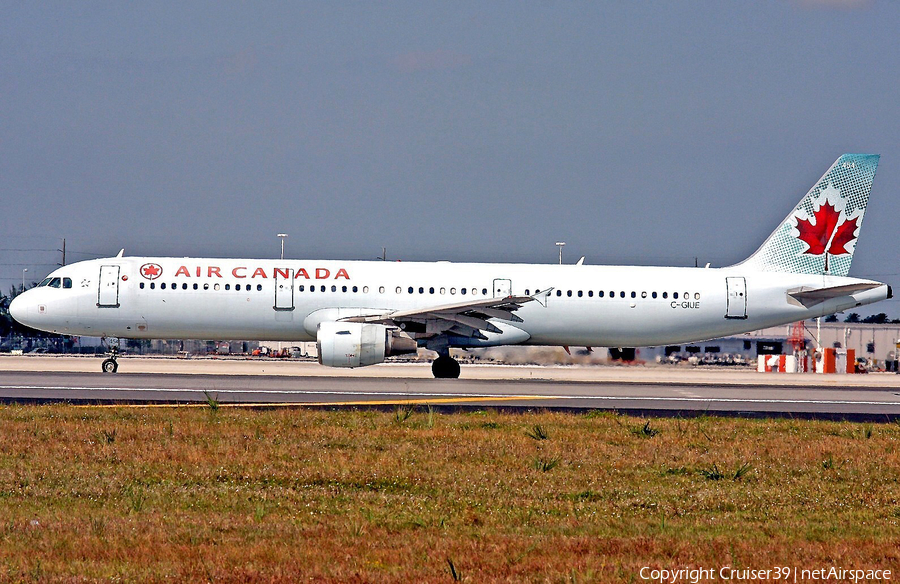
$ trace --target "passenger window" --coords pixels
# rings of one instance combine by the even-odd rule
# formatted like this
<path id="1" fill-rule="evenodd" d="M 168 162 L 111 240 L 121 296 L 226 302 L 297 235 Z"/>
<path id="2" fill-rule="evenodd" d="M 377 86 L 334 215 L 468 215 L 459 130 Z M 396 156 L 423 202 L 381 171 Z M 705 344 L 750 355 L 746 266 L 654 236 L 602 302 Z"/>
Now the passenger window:
<path id="1" fill-rule="evenodd" d="M 677 300 L 678 298 L 678 294 L 679 293 L 675 292 L 673 294 L 673 299 Z"/>
<path id="2" fill-rule="evenodd" d="M 226 291 L 230 290 L 230 284 L 225 284 L 225 287 L 224 287 Z"/>
<path id="3" fill-rule="evenodd" d="M 165 290 L 166 288 L 166 283 L 161 283 L 160 285 L 160 289 Z M 52 286 L 52 283 L 51 284 Z"/>
<path id="4" fill-rule="evenodd" d="M 140 282 L 139 284 L 139 288 L 144 290 L 145 286 L 144 282 Z"/>
<path id="5" fill-rule="evenodd" d="M 668 297 L 668 293 L 667 292 L 663 292 L 662 294 L 662 298 L 665 299 Z"/>
<path id="6" fill-rule="evenodd" d="M 398 286 L 395 291 L 395 293 L 399 295 L 400 294 L 402 293 L 402 288 Z"/>
<path id="7" fill-rule="evenodd" d="M 421 294 L 424 294 L 424 287 L 419 287 L 418 291 L 420 295 Z"/>
<path id="8" fill-rule="evenodd" d="M 656 299 L 658 295 L 657 296 L 657 292 L 653 291 L 655 292 L 652 292 L 652 295 L 651 295 L 653 299 Z"/>
<path id="9" fill-rule="evenodd" d="M 300 292 L 304 292 L 305 290 L 305 285 L 302 284 L 298 286 L 298 291 Z"/>
<path id="10" fill-rule="evenodd" d="M 331 292 L 335 292 L 337 291 L 337 287 L 336 285 L 332 285 L 331 288 Z"/>
<path id="11" fill-rule="evenodd" d="M 598 291 L 598 297 L 603 298 L 605 294 L 605 292 L 601 290 L 602 291 Z"/>
<path id="12" fill-rule="evenodd" d="M 198 290 L 199 287 L 197 283 L 194 283 L 193 286 L 193 290 Z"/>
<path id="13" fill-rule="evenodd" d="M 257 287 L 257 291 L 262 291 L 263 288 L 261 284 L 258 284 Z"/>
<path id="14" fill-rule="evenodd" d="M 446 289 L 442 287 L 441 289 L 440 287 L 440 294 L 444 295 L 445 293 L 446 295 Z"/>
<path id="15" fill-rule="evenodd" d="M 72 282 L 71 278 L 67 277 L 63 278 L 63 288 L 66 289 L 71 289 L 72 287 Z"/>
<path id="16" fill-rule="evenodd" d="M 460 291 L 461 295 L 466 295 L 467 293 L 467 289 L 465 288 L 461 288 Z"/>
<path id="17" fill-rule="evenodd" d="M 647 293 L 646 291 L 642 291 L 641 296 L 642 299 L 646 299 L 647 297 Z"/>
<path id="18" fill-rule="evenodd" d="M 530 291 L 529 289 L 525 289 L 524 295 L 528 296 L 530 295 Z"/>
<path id="19" fill-rule="evenodd" d="M 621 291 L 620 293 L 620 297 L 624 299 L 626 294 L 625 291 Z"/>
<path id="20" fill-rule="evenodd" d="M 353 293 L 357 293 L 358 292 L 358 288 L 357 286 L 353 286 L 352 289 Z"/>
<path id="21" fill-rule="evenodd" d="M 203 288 L 205 291 L 208 290 L 209 290 L 209 285 L 208 283 L 204 283 Z M 153 288 L 153 284 L 151 284 L 151 288 Z"/>
<path id="22" fill-rule="evenodd" d="M 155 283 L 151 282 L 150 285 L 150 289 L 155 289 Z"/>
<path id="23" fill-rule="evenodd" d="M 558 289 L 556 292 L 557 297 L 561 297 L 562 295 L 562 291 Z"/>
<path id="24" fill-rule="evenodd" d="M 577 293 L 578 298 L 579 297 L 583 297 L 583 293 L 580 289 Z"/>
<path id="25" fill-rule="evenodd" d="M 348 289 L 347 286 L 342 286 L 342 292 L 345 293 L 346 293 Z"/>
<path id="26" fill-rule="evenodd" d="M 569 290 L 567 292 L 567 297 L 572 297 L 572 292 L 573 291 Z"/>
<path id="27" fill-rule="evenodd" d="M 435 290 L 434 287 L 430 287 L 429 290 L 429 294 L 434 294 Z"/>
<path id="28" fill-rule="evenodd" d="M 369 290 L 368 286 L 364 286 L 362 290 L 363 290 L 363 293 L 368 293 L 369 291 Z"/>
<path id="29" fill-rule="evenodd" d="M 322 292 L 326 292 L 326 286 L 322 285 L 321 287 L 320 285 L 320 291 Z"/>
<path id="30" fill-rule="evenodd" d="M 487 290 L 488 289 L 484 288 L 482 290 L 482 295 L 487 295 Z"/>
<path id="31" fill-rule="evenodd" d="M 686 300 L 688 300 L 690 297 L 690 293 L 688 292 L 686 292 L 683 294 L 683 298 Z"/>
<path id="32" fill-rule="evenodd" d="M 694 299 L 696 300 L 700 300 L 700 293 L 695 293 L 694 295 Z"/>
<path id="33" fill-rule="evenodd" d="M 183 283 L 182 288 L 183 290 L 187 290 L 188 288 L 188 287 L 187 283 Z"/>
<path id="34" fill-rule="evenodd" d="M 415 293 L 414 292 L 414 288 L 413 287 L 409 287 L 408 289 L 408 293 L 411 294 Z"/>
<path id="35" fill-rule="evenodd" d="M 456 293 L 456 289 L 452 287 L 450 290 L 450 294 L 453 295 L 457 294 Z"/>
<path id="36" fill-rule="evenodd" d="M 216 291 L 220 290 L 220 285 L 219 283 L 215 283 L 213 288 L 214 288 L 215 292 Z"/>
<path id="37" fill-rule="evenodd" d="M 385 292 L 385 288 L 384 286 L 380 286 L 379 288 L 379 292 L 380 294 L 384 294 Z"/>
<path id="38" fill-rule="evenodd" d="M 311 285 L 309 291 L 311 292 L 315 292 L 316 290 L 315 286 L 313 285 Z"/>
<path id="39" fill-rule="evenodd" d="M 631 298 L 636 298 L 636 293 L 637 292 L 633 291 L 631 293 Z"/>
<path id="40" fill-rule="evenodd" d="M 593 297 L 594 294 L 592 290 L 587 292 L 589 297 Z"/>

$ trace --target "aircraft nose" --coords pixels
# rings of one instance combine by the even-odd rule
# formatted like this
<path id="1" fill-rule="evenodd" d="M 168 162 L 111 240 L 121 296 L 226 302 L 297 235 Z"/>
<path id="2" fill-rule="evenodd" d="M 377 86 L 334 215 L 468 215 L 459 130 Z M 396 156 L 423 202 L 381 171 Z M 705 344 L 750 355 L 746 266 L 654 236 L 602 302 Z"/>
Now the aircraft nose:
<path id="1" fill-rule="evenodd" d="M 13 319 L 21 324 L 25 324 L 24 320 L 27 312 L 25 300 L 21 295 L 13 299 L 9 306 L 9 312 Z"/>

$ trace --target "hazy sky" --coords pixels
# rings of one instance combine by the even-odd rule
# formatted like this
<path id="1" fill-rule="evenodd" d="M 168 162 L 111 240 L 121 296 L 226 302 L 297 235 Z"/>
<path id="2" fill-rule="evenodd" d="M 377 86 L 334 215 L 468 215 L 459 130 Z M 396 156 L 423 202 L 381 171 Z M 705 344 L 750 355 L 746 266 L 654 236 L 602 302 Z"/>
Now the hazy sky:
<path id="1" fill-rule="evenodd" d="M 278 232 L 287 232 L 286 255 L 291 257 L 371 259 L 386 245 L 389 259 L 479 261 L 556 262 L 559 239 L 570 262 L 686 265 L 736 263 L 751 253 L 842 152 L 870 152 L 883 154 L 850 275 L 878 278 L 900 288 L 900 205 L 895 186 L 900 180 L 900 2 L 854 1 L 716 2 L 448 2 L 370 3 L 0 2 L 0 287 L 21 283 L 23 267 L 37 281 L 60 259 L 55 251 L 66 237 L 70 261 L 125 251 L 129 255 L 278 257 Z M 865 308 L 900 316 L 900 300 Z"/>

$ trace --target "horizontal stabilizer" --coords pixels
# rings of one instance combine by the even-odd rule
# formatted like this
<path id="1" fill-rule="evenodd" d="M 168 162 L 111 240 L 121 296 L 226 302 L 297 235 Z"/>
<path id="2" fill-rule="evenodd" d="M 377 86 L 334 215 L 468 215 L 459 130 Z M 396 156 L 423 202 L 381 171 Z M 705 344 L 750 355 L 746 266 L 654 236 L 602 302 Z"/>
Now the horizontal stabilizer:
<path id="1" fill-rule="evenodd" d="M 855 293 L 873 289 L 883 285 L 879 283 L 872 282 L 870 283 L 860 283 L 812 289 L 802 289 L 788 293 L 788 295 L 808 307 L 819 303 L 829 299 L 834 298 L 851 295 Z"/>

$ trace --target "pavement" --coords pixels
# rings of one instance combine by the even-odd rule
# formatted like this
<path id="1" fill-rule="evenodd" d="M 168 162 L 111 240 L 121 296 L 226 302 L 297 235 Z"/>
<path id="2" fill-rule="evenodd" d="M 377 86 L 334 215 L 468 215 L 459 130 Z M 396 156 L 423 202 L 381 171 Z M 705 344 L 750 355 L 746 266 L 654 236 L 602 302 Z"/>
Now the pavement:
<path id="1" fill-rule="evenodd" d="M 900 375 L 885 373 L 846 375 L 763 373 L 745 367 L 701 367 L 657 365 L 590 365 L 532 366 L 462 363 L 460 379 L 479 380 L 519 380 L 523 379 L 580 382 L 623 382 L 682 383 L 779 386 L 900 388 Z M 433 379 L 430 364 L 402 362 L 388 363 L 353 369 L 323 367 L 313 361 L 259 358 L 180 358 L 121 356 L 119 360 L 119 375 L 129 373 L 207 375 L 251 375 L 316 377 L 407 379 Z M 94 356 L 0 355 L 0 372 L 17 371 L 88 373 L 99 372 L 102 358 Z"/>
<path id="2" fill-rule="evenodd" d="M 879 421 L 900 420 L 900 376 L 892 374 L 836 375 L 758 373 L 744 369 L 704 369 L 673 366 L 515 366 L 463 364 L 460 380 L 433 380 L 428 363 L 392 363 L 357 369 L 332 369 L 307 361 L 280 361 L 264 359 L 183 359 L 120 357 L 118 374 L 101 374 L 99 357 L 1 356 L 0 361 L 0 402 L 17 402 L 155 406 L 179 404 L 208 404 L 209 398 L 224 407 L 242 405 L 313 407 L 394 407 L 415 404 L 444 408 L 502 407 L 508 409 L 614 410 L 645 415 L 695 415 L 788 416 Z"/>

